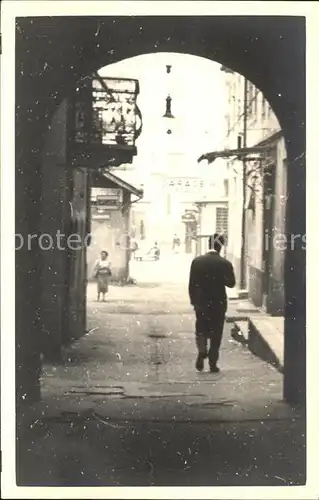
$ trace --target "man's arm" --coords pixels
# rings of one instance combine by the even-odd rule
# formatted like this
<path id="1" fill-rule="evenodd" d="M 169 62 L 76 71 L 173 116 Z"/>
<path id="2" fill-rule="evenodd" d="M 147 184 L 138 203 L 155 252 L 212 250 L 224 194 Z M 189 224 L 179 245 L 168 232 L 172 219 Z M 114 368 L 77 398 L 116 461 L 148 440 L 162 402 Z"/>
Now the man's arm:
<path id="1" fill-rule="evenodd" d="M 195 293 L 196 284 L 195 281 L 195 265 L 194 260 L 193 260 L 191 265 L 189 277 L 189 282 L 188 289 L 190 301 L 191 305 L 194 305 Z"/>
<path id="2" fill-rule="evenodd" d="M 226 264 L 225 269 L 224 280 L 225 286 L 229 288 L 233 288 L 235 286 L 236 282 L 233 266 L 232 266 L 231 262 L 227 261 Z"/>

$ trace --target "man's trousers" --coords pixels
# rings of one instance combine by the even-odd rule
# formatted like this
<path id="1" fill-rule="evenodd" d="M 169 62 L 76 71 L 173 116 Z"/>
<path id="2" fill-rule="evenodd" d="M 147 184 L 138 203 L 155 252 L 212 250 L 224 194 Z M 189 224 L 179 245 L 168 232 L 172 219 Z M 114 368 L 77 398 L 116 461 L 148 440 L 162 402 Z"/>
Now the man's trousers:
<path id="1" fill-rule="evenodd" d="M 210 368 L 216 367 L 219 356 L 219 352 L 223 331 L 225 319 L 226 308 L 222 307 L 212 308 L 214 307 L 199 308 L 195 307 L 196 321 L 195 334 L 196 332 L 196 343 L 199 355 L 204 358 L 208 357 Z M 209 341 L 209 350 L 207 351 Z"/>

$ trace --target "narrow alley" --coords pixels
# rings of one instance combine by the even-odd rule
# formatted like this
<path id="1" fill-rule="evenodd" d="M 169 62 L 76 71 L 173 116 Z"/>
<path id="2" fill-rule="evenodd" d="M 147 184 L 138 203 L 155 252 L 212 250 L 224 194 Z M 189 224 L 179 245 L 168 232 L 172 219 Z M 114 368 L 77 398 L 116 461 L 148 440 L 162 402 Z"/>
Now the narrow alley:
<path id="1" fill-rule="evenodd" d="M 11 446 L 3 452 L 3 463 L 12 459 L 10 488 L 22 487 L 153 486 L 306 486 L 306 471 L 306 351 L 313 336 L 306 338 L 305 107 L 305 55 L 306 25 L 304 17 L 270 16 L 170 15 L 113 15 L 107 7 L 107 13 L 85 15 L 7 16 L 3 27 L 9 26 L 15 53 L 12 68 L 16 83 L 4 89 L 4 104 L 15 87 L 5 117 L 16 107 L 7 130 L 15 130 L 15 141 L 2 141 L 14 160 L 8 171 L 14 172 L 15 208 L 11 192 L 4 204 L 5 219 L 15 220 L 15 257 L 4 265 L 5 300 L 8 282 L 15 290 L 15 303 L 4 307 L 10 322 L 2 328 L 9 346 L 4 355 L 13 372 L 4 369 L 4 383 L 15 379 L 15 394 L 11 391 L 3 404 L 8 420 L 15 420 Z M 226 292 L 229 298 L 225 319 Z"/>
<path id="2" fill-rule="evenodd" d="M 22 452 L 23 468 L 22 479 L 26 484 L 99 486 L 188 485 L 282 485 L 297 484 L 303 480 L 303 419 L 282 402 L 282 375 L 273 368 L 253 355 L 230 336 L 231 322 L 226 323 L 221 354 L 221 374 L 197 373 L 195 367 L 194 318 L 187 294 L 187 287 L 176 273 L 170 282 L 153 283 L 145 281 L 133 286 L 111 286 L 106 303 L 97 302 L 95 284 L 90 282 L 88 289 L 88 321 L 87 334 L 64 351 L 64 363 L 44 366 L 42 379 L 43 419 L 38 419 L 30 430 L 29 443 Z M 300 443 L 291 439 L 297 428 L 300 432 Z M 236 306 L 236 300 L 230 300 L 229 317 Z M 27 454 L 32 454 L 32 460 L 27 460 Z"/>

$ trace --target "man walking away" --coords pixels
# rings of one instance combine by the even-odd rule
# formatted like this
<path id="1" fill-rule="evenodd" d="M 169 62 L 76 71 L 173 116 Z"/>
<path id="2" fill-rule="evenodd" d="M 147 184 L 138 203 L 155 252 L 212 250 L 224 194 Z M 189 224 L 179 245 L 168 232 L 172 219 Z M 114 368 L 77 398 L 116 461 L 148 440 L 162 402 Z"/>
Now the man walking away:
<path id="1" fill-rule="evenodd" d="M 190 301 L 194 308 L 196 316 L 196 342 L 198 353 L 196 364 L 196 369 L 201 372 L 204 367 L 204 359 L 208 357 L 211 372 L 218 373 L 219 369 L 217 365 L 225 318 L 227 307 L 227 296 L 225 287 L 233 288 L 235 285 L 235 277 L 232 264 L 227 260 L 219 255 L 224 244 L 224 240 L 223 236 L 216 233 L 209 238 L 209 252 L 194 259 L 191 265 L 189 280 L 189 293 Z M 210 342 L 210 347 L 208 353 L 207 350 L 208 339 Z"/>

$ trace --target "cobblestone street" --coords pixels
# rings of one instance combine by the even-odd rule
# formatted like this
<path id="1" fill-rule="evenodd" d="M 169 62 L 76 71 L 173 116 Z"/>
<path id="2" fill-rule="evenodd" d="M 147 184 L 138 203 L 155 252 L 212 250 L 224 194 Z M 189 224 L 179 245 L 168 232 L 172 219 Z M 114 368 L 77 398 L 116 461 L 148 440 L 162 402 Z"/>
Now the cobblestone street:
<path id="1" fill-rule="evenodd" d="M 221 352 L 221 374 L 195 373 L 194 318 L 183 283 L 153 285 L 145 282 L 139 286 L 111 287 L 107 302 L 95 302 L 95 284 L 88 286 L 88 334 L 65 350 L 63 363 L 44 367 L 42 382 L 42 419 L 38 419 L 26 434 L 21 456 L 20 480 L 25 484 L 62 485 L 121 486 L 278 485 L 301 484 L 304 480 L 303 419 L 282 402 L 282 376 L 273 368 L 254 356 L 243 346 L 230 337 L 230 324 L 226 324 Z"/>
<path id="2" fill-rule="evenodd" d="M 226 323 L 220 361 L 222 370 L 221 374 L 197 373 L 194 366 L 196 354 L 194 338 L 194 316 L 183 284 L 144 285 L 128 287 L 111 287 L 107 302 L 95 302 L 95 285 L 90 283 L 88 291 L 88 334 L 65 351 L 65 366 L 54 367 L 54 372 L 47 372 L 43 392 L 62 389 L 70 393 L 95 393 L 101 386 L 106 393 L 111 391 L 117 396 L 124 394 L 126 398 L 112 398 L 117 412 L 122 404 L 127 405 L 127 397 L 179 397 L 179 414 L 185 415 L 186 409 L 180 406 L 182 399 L 193 398 L 205 403 L 209 401 L 223 403 L 216 412 L 225 406 L 232 408 L 231 413 L 241 411 L 245 412 L 250 411 L 250 404 L 260 406 L 266 415 L 271 408 L 271 403 L 281 401 L 282 377 L 277 371 L 251 354 L 247 349 L 232 339 L 230 335 L 231 324 Z M 142 416 L 141 405 L 133 405 L 131 411 Z M 211 409 L 207 410 L 205 406 L 200 410 L 211 417 Z M 50 383 L 51 379 L 54 383 L 54 388 Z"/>

